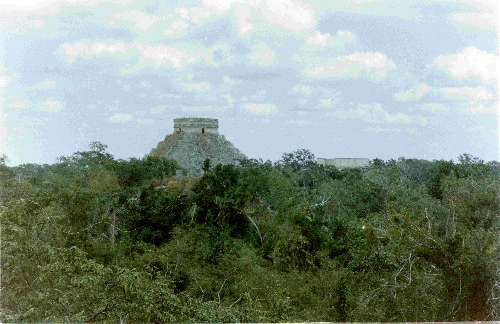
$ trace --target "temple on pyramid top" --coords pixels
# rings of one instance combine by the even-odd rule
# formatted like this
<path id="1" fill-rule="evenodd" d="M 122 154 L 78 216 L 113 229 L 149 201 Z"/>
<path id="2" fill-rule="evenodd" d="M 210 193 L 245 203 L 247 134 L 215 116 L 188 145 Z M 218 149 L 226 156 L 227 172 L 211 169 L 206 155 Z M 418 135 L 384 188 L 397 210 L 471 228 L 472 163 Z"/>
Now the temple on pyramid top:
<path id="1" fill-rule="evenodd" d="M 174 120 L 174 131 L 179 132 L 185 132 L 206 134 L 218 134 L 218 119 L 204 118 L 178 118 Z"/>
<path id="2" fill-rule="evenodd" d="M 150 151 L 150 156 L 162 156 L 176 160 L 180 166 L 188 170 L 189 174 L 194 175 L 200 175 L 204 172 L 202 170 L 204 159 L 210 158 L 212 167 L 218 164 L 227 164 L 238 165 L 241 159 L 246 159 L 246 156 L 242 153 L 218 131 L 218 119 L 204 118 L 178 118 L 174 120 L 174 126 L 173 133 L 166 136 L 164 140 L 158 143 L 157 147 Z"/>

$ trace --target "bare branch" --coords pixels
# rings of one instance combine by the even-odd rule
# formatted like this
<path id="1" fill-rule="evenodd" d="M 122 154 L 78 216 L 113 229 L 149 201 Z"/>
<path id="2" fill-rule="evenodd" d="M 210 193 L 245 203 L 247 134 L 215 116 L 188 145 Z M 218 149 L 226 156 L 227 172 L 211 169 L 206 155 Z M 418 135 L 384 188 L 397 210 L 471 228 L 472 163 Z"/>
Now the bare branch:
<path id="1" fill-rule="evenodd" d="M 198 285 L 200 289 L 202 292 L 202 299 L 203 301 L 204 292 L 201 286 L 196 278 L 192 272 L 190 273 L 191 275 L 194 279 Z"/>
<path id="2" fill-rule="evenodd" d="M 242 296 L 241 294 L 240 297 L 227 308 L 229 309 L 233 306 L 238 302 L 241 300 Z"/>
<path id="3" fill-rule="evenodd" d="M 316 204 L 312 205 L 312 207 L 324 206 L 326 204 L 327 204 L 331 197 L 326 198 L 325 194 L 324 196 L 323 194 L 322 200 L 321 202 Z"/>
<path id="4" fill-rule="evenodd" d="M 95 312 L 87 317 L 84 322 L 93 322 L 96 318 L 96 317 L 105 312 L 108 310 L 108 306 L 105 306 L 104 308 Z"/>
<path id="5" fill-rule="evenodd" d="M 221 286 L 221 287 L 218 293 L 218 302 L 220 308 L 220 294 L 222 289 L 224 285 L 227 280 L 228 279 L 225 279 L 222 285 Z"/>
<path id="6" fill-rule="evenodd" d="M 262 245 L 263 242 L 263 239 L 259 229 L 257 225 L 249 215 L 248 214 L 246 215 L 251 222 L 254 226 L 256 229 L 260 239 Z"/>

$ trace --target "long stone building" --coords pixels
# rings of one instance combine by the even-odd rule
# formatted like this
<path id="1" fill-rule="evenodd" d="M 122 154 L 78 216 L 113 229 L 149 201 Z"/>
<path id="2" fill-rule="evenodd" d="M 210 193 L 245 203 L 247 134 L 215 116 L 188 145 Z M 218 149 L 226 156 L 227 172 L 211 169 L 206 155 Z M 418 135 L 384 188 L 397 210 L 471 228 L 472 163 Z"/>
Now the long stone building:
<path id="1" fill-rule="evenodd" d="M 324 158 L 318 158 L 317 163 L 321 165 L 330 165 L 334 166 L 339 169 L 348 168 L 356 168 L 365 167 L 369 166 L 369 159 L 367 158 L 336 158 L 332 159 Z"/>
<path id="2" fill-rule="evenodd" d="M 230 142 L 223 135 L 219 134 L 218 123 L 218 119 L 200 118 L 178 118 L 174 120 L 174 128 L 173 133 L 166 136 L 164 140 L 158 143 L 157 147 L 151 150 L 150 156 L 163 156 L 174 159 L 178 162 L 180 166 L 187 169 L 190 175 L 198 175 L 202 174 L 203 163 L 208 157 L 211 161 L 212 166 L 219 164 L 229 164 L 238 165 L 240 159 L 247 158 Z"/>

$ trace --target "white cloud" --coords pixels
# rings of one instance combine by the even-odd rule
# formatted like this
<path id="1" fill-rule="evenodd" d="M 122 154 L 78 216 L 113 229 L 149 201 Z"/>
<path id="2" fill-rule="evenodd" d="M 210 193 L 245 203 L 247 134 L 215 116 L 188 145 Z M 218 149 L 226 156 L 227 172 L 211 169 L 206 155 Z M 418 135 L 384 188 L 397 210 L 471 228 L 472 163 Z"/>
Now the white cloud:
<path id="1" fill-rule="evenodd" d="M 418 109 L 427 111 L 436 112 L 449 112 L 450 110 L 450 108 L 441 103 L 427 103 L 416 106 Z"/>
<path id="2" fill-rule="evenodd" d="M 354 42 L 356 38 L 352 32 L 344 30 L 338 30 L 335 36 L 331 36 L 328 32 L 323 34 L 319 31 L 315 31 L 313 35 L 306 39 L 304 50 L 312 49 L 312 50 L 329 47 L 328 48 L 342 49 L 346 46 L 344 45 Z"/>
<path id="3" fill-rule="evenodd" d="M 20 35 L 24 35 L 41 28 L 46 24 L 42 17 L 55 14 L 59 12 L 61 3 L 57 3 L 57 0 L 53 1 L 39 0 L 40 1 L 26 0 L 21 1 L 13 0 L 0 0 L 0 30 Z"/>
<path id="4" fill-rule="evenodd" d="M 247 5 L 237 5 L 235 8 L 234 14 L 238 31 L 238 34 L 243 37 L 249 35 L 249 34 L 254 28 L 254 27 L 251 21 L 252 17 L 252 8 L 251 8 Z"/>
<path id="5" fill-rule="evenodd" d="M 266 93 L 267 92 L 263 89 L 260 90 L 256 92 L 258 93 L 256 93 L 251 96 L 250 95 L 250 100 L 254 101 L 258 101 L 261 102 L 265 100 Z"/>
<path id="6" fill-rule="evenodd" d="M 336 34 L 336 36 L 343 39 L 347 41 L 353 41 L 357 38 L 355 36 L 352 32 L 345 30 L 338 30 Z"/>
<path id="7" fill-rule="evenodd" d="M 259 42 L 258 44 L 253 47 L 253 52 L 247 55 L 250 60 L 251 64 L 262 66 L 268 66 L 273 64 L 277 57 L 277 56 L 267 44 L 263 42 Z"/>
<path id="8" fill-rule="evenodd" d="M 121 41 L 118 41 L 113 43 L 107 42 L 96 42 L 91 44 L 87 42 L 78 42 L 71 44 L 66 43 L 66 44 L 61 45 L 55 53 L 58 54 L 63 55 L 64 57 L 69 63 L 73 63 L 77 58 L 88 59 L 94 56 L 104 54 L 109 54 L 114 55 L 119 54 L 123 54 L 130 50 L 131 46 Z"/>
<path id="9" fill-rule="evenodd" d="M 366 16 L 378 17 L 382 16 L 389 17 L 398 17 L 407 20 L 413 20 L 423 24 L 422 19 L 429 15 L 441 14 L 443 16 L 442 12 L 457 11 L 468 11 L 477 12 L 494 13 L 498 11 L 498 0 L 421 0 L 411 1 L 389 0 L 350 0 L 346 1 L 338 1 L 333 5 L 331 1 L 314 1 L 315 5 L 322 10 L 334 14 L 341 12 L 354 13 Z"/>
<path id="10" fill-rule="evenodd" d="M 347 114 L 347 118 L 359 118 L 367 122 L 382 122 L 387 114 L 380 104 L 375 104 L 371 105 L 367 104 L 360 104 L 354 109 L 349 110 Z"/>
<path id="11" fill-rule="evenodd" d="M 33 19 L 35 20 L 30 20 L 26 21 L 25 26 L 30 29 L 40 29 L 45 25 L 45 21 L 37 19 Z"/>
<path id="12" fill-rule="evenodd" d="M 181 34 L 185 31 L 187 30 L 190 25 L 184 21 L 182 20 L 176 20 L 170 25 L 170 29 L 165 30 L 163 33 L 166 36 L 180 35 Z"/>
<path id="13" fill-rule="evenodd" d="M 399 93 L 394 94 L 394 98 L 399 101 L 405 101 L 416 100 L 420 99 L 426 94 L 432 90 L 432 88 L 426 84 L 424 83 L 423 83 L 405 92 Z"/>
<path id="14" fill-rule="evenodd" d="M 319 107 L 322 108 L 331 108 L 335 106 L 335 105 L 339 103 L 339 100 L 335 98 L 334 99 L 330 98 L 326 98 L 328 99 L 319 99 Z"/>
<path id="15" fill-rule="evenodd" d="M 472 30 L 477 31 L 487 30 L 496 32 L 498 28 L 498 15 L 490 12 L 489 13 L 483 12 L 458 12 L 453 14 L 452 19 L 455 24 L 461 27 L 465 27 Z"/>
<path id="16" fill-rule="evenodd" d="M 476 104 L 468 107 L 464 110 L 468 113 L 471 113 L 475 115 L 478 114 L 492 114 L 499 115 L 499 111 L 498 104 L 490 105 L 491 106 L 486 106 L 483 104 Z"/>
<path id="17" fill-rule="evenodd" d="M 380 104 L 375 104 L 371 105 L 358 105 L 356 108 L 347 110 L 340 110 L 332 112 L 327 113 L 326 115 L 343 119 L 361 119 L 366 122 L 372 123 L 379 122 L 383 122 L 383 118 L 386 113 L 382 108 Z"/>
<path id="18" fill-rule="evenodd" d="M 224 83 L 228 85 L 233 86 L 241 84 L 242 81 L 240 80 L 235 79 L 228 76 L 229 75 L 224 75 L 223 78 Z"/>
<path id="19" fill-rule="evenodd" d="M 153 85 L 149 82 L 144 80 L 140 82 L 138 86 L 140 88 L 149 88 Z"/>
<path id="20" fill-rule="evenodd" d="M 141 118 L 137 119 L 137 124 L 140 125 L 148 125 L 153 124 L 154 120 L 152 119 L 139 119 Z"/>
<path id="21" fill-rule="evenodd" d="M 385 120 L 389 123 L 410 123 L 410 116 L 406 114 L 397 114 L 389 115 L 391 114 L 386 114 L 385 116 Z"/>
<path id="22" fill-rule="evenodd" d="M 172 68 L 178 70 L 182 69 L 190 65 L 197 64 L 212 66 L 218 66 L 232 61 L 231 47 L 226 44 L 219 44 L 209 47 L 205 47 L 201 44 L 197 43 L 179 43 L 171 45 L 151 45 L 140 43 L 125 43 L 121 41 L 105 41 L 101 42 L 78 42 L 71 44 L 62 44 L 55 53 L 63 56 L 69 64 L 74 63 L 78 58 L 85 59 L 89 59 L 95 56 L 104 55 L 109 55 L 116 59 L 131 61 L 136 61 L 136 65 L 128 64 L 122 69 L 122 73 L 127 74 L 132 74 L 142 69 L 152 67 Z M 214 59 L 214 53 L 218 53 L 221 59 Z"/>
<path id="23" fill-rule="evenodd" d="M 285 120 L 284 123 L 286 125 L 293 125 L 302 126 L 300 127 L 306 126 L 317 125 L 317 123 L 313 121 L 309 120 L 299 119 L 287 119 L 289 120 Z"/>
<path id="24" fill-rule="evenodd" d="M 134 117 L 130 114 L 115 113 L 115 114 L 107 119 L 109 122 L 116 123 L 123 123 L 130 122 L 133 118 Z"/>
<path id="25" fill-rule="evenodd" d="M 242 108 L 247 112 L 258 115 L 273 115 L 277 113 L 278 109 L 276 105 L 272 104 L 263 104 L 249 103 L 247 104 L 242 104 Z"/>
<path id="26" fill-rule="evenodd" d="M 17 78 L 17 73 L 8 74 L 4 73 L 7 72 L 7 68 L 0 66 L 0 91 L 2 91 L 9 83 Z"/>
<path id="27" fill-rule="evenodd" d="M 151 114 L 155 114 L 160 113 L 166 110 L 167 106 L 165 105 L 161 105 L 159 106 L 158 106 L 151 108 Z"/>
<path id="28" fill-rule="evenodd" d="M 416 123 L 422 125 L 426 125 L 427 123 L 427 119 L 425 117 L 417 116 L 413 116 L 412 123 Z"/>
<path id="29" fill-rule="evenodd" d="M 228 105 L 232 107 L 233 105 L 234 107 L 235 99 L 229 94 L 225 94 L 221 96 L 225 99 L 226 99 Z"/>
<path id="30" fill-rule="evenodd" d="M 52 112 L 57 112 L 64 108 L 64 103 L 60 101 L 54 100 L 46 100 L 37 103 L 36 108 L 37 111 L 49 112 L 54 113 Z"/>
<path id="31" fill-rule="evenodd" d="M 453 104 L 455 106 L 463 111 L 470 112 L 474 111 L 479 112 L 492 110 L 490 107 L 485 109 L 484 104 L 496 98 L 495 95 L 490 92 L 485 86 L 467 87 L 450 87 L 432 88 L 424 84 L 420 84 L 420 85 L 406 92 L 397 94 L 394 95 L 397 100 L 408 100 L 419 99 L 428 92 L 432 92 L 441 96 L 442 98 L 460 102 Z M 450 107 L 442 103 L 436 102 L 431 103 L 426 103 L 415 106 L 416 109 L 437 113 L 450 112 Z"/>
<path id="32" fill-rule="evenodd" d="M 435 113 L 449 113 L 452 108 L 457 111 L 461 114 L 471 115 L 484 114 L 492 114 L 497 115 L 499 114 L 498 107 L 498 103 L 494 103 L 490 105 L 485 104 L 488 101 L 478 100 L 472 100 L 466 97 L 456 97 L 451 99 L 466 100 L 462 102 L 456 102 L 451 105 L 447 105 L 440 103 L 429 103 L 418 105 L 415 107 L 420 110 L 429 111 Z"/>
<path id="33" fill-rule="evenodd" d="M 287 92 L 288 95 L 295 96 L 299 96 L 299 98 L 295 98 L 292 100 L 297 100 L 298 104 L 303 106 L 311 100 L 311 104 L 306 107 L 299 108 L 301 109 L 313 110 L 318 109 L 330 109 L 338 105 L 342 101 L 341 97 L 341 93 L 335 89 L 330 87 L 318 86 L 314 86 L 302 84 L 296 84 L 292 89 Z"/>
<path id="34" fill-rule="evenodd" d="M 341 56 L 326 64 L 307 69 L 304 73 L 306 76 L 320 78 L 359 78 L 363 77 L 378 80 L 384 79 L 390 71 L 395 69 L 396 67 L 395 63 L 387 58 L 384 54 L 375 52 L 370 52 L 366 53 L 356 53 L 349 55 Z"/>
<path id="35" fill-rule="evenodd" d="M 317 31 L 315 31 L 315 34 L 307 39 L 306 42 L 306 44 L 314 45 L 317 46 L 326 47 L 327 43 L 327 42 L 331 37 L 331 35 L 329 33 L 321 34 L 321 32 Z"/>
<path id="36" fill-rule="evenodd" d="M 385 128 L 378 126 L 374 126 L 376 127 L 367 127 L 363 130 L 376 133 L 399 132 L 401 132 L 401 129 L 397 128 Z"/>
<path id="37" fill-rule="evenodd" d="M 191 22 L 195 24 L 198 24 L 205 20 L 206 20 L 214 14 L 220 14 L 219 12 L 208 9 L 210 8 L 198 7 L 191 7 L 189 8 L 177 8 L 176 11 L 182 18 Z"/>
<path id="38" fill-rule="evenodd" d="M 498 11 L 498 4 L 496 0 L 452 0 L 454 1 L 446 0 L 434 0 L 432 1 L 439 2 L 444 2 L 450 4 L 458 4 L 462 6 L 464 6 L 473 11 L 482 12 L 494 12 Z"/>
<path id="39" fill-rule="evenodd" d="M 433 64 L 430 64 L 426 67 L 435 67 L 446 71 L 453 79 L 461 81 L 468 79 L 474 79 L 479 80 L 485 84 L 490 85 L 497 84 L 498 64 L 498 57 L 493 54 L 478 49 L 471 46 L 463 49 L 462 52 L 456 54 L 444 55 L 439 56 L 435 59 Z"/>
<path id="40" fill-rule="evenodd" d="M 424 125 L 428 122 L 426 119 L 420 116 L 412 116 L 405 114 L 397 113 L 399 114 L 390 114 L 383 109 L 381 105 L 377 103 L 378 104 L 359 104 L 356 108 L 347 110 L 340 110 L 327 113 L 326 115 L 342 119 L 360 119 L 368 123 L 400 124 L 417 124 Z"/>
<path id="41" fill-rule="evenodd" d="M 192 83 L 184 83 L 181 85 L 184 90 L 191 92 L 201 93 L 205 93 L 210 92 L 212 88 L 210 84 L 210 83 L 203 81 L 204 82 Z"/>
<path id="42" fill-rule="evenodd" d="M 228 106 L 222 106 L 204 105 L 182 105 L 181 108 L 183 111 L 198 112 L 222 112 L 226 110 Z"/>
<path id="43" fill-rule="evenodd" d="M 79 42 L 72 44 L 64 44 L 60 46 L 56 53 L 64 55 L 68 62 L 72 63 L 78 58 L 86 59 L 103 54 L 108 54 L 112 55 L 116 58 L 120 57 L 116 55 L 129 53 L 133 51 L 141 55 L 143 60 L 151 62 L 158 66 L 170 61 L 172 66 L 176 67 L 180 65 L 182 56 L 186 56 L 184 52 L 173 47 L 169 46 L 154 46 L 138 44 L 127 44 L 121 41 L 115 42 L 97 42 L 93 43 L 83 42 Z M 192 60 L 192 58 L 187 58 L 188 60 Z"/>
<path id="44" fill-rule="evenodd" d="M 222 13 L 228 11 L 231 7 L 233 3 L 238 3 L 244 2 L 241 0 L 202 0 L 203 5 L 206 7 L 218 12 Z"/>
<path id="45" fill-rule="evenodd" d="M 310 97 L 314 94 L 314 90 L 313 87 L 301 84 L 296 84 L 293 89 L 289 91 L 289 94 L 300 94 L 306 97 Z"/>
<path id="46" fill-rule="evenodd" d="M 295 32 L 299 32 L 310 31 L 316 26 L 317 22 L 316 16 L 317 14 L 316 10 L 312 5 L 295 0 L 268 0 L 262 2 L 261 11 L 262 18 L 268 23 Z"/>
<path id="47" fill-rule="evenodd" d="M 12 109 L 17 109 L 22 110 L 27 108 L 29 104 L 27 101 L 21 101 L 19 102 L 15 102 L 8 105 L 7 104 L 7 108 Z"/>
<path id="48" fill-rule="evenodd" d="M 44 20 L 38 19 L 34 19 L 30 16 L 27 17 L 26 13 L 18 13 L 11 16 L 6 17 L 5 14 L 0 21 L 0 28 L 6 30 L 10 33 L 21 35 L 28 35 L 39 29 L 42 29 L 46 24 Z M 2 11 L 0 5 L 0 13 Z"/>
<path id="49" fill-rule="evenodd" d="M 486 105 L 484 101 L 467 101 L 463 102 L 456 102 L 449 106 L 441 103 L 428 103 L 415 106 L 417 109 L 439 114 L 442 113 L 449 113 L 452 108 L 457 111 L 461 114 L 472 115 L 490 114 L 497 115 L 499 114 L 498 109 L 498 102 L 490 105 Z M 456 99 L 462 99 L 461 97 Z"/>
<path id="50" fill-rule="evenodd" d="M 13 12 L 20 11 L 24 12 L 29 11 L 39 11 L 48 7 L 57 6 L 94 6 L 98 4 L 102 4 L 103 2 L 114 3 L 119 3 L 124 4 L 129 3 L 132 1 L 122 0 L 25 0 L 21 1 L 15 0 L 3 0 L 0 2 L 1 8 L 7 12 Z"/>
<path id="51" fill-rule="evenodd" d="M 30 87 L 31 90 L 40 91 L 50 89 L 52 89 L 56 87 L 56 83 L 52 80 L 48 79 L 37 83 Z"/>
<path id="52" fill-rule="evenodd" d="M 439 88 L 438 90 L 445 98 L 459 100 L 468 100 L 476 102 L 487 102 L 494 99 L 494 95 L 485 87 L 481 86 L 475 87 L 449 87 Z"/>
<path id="53" fill-rule="evenodd" d="M 356 41 L 356 37 L 352 32 L 345 30 L 337 30 L 336 34 L 332 35 L 328 33 L 322 33 L 316 30 L 307 37 L 296 53 L 292 55 L 292 59 L 296 61 L 309 70 L 315 67 L 320 71 L 322 66 L 326 65 L 335 68 L 347 62 L 340 62 L 345 59 L 360 60 L 357 56 L 364 53 L 355 53 L 350 57 L 347 55 L 342 57 L 336 56 L 342 53 L 345 53 L 348 46 Z M 366 53 L 370 55 L 375 53 Z M 366 58 L 370 60 L 367 56 Z M 365 64 L 365 62 L 360 64 Z"/>
<path id="54" fill-rule="evenodd" d="M 177 8 L 175 11 L 179 17 L 194 24 L 200 24 L 225 14 L 232 10 L 231 16 L 236 26 L 239 35 L 243 37 L 247 36 L 254 30 L 256 26 L 260 28 L 264 25 L 271 25 L 279 28 L 297 33 L 309 31 L 315 27 L 317 23 L 317 13 L 315 8 L 308 4 L 298 0 L 258 0 L 254 1 L 232 0 L 202 0 L 202 6 L 198 7 L 193 7 Z M 173 33 L 174 27 L 165 33 L 169 35 Z M 270 26 L 266 26 L 261 30 L 268 32 Z M 179 28 L 183 29 L 187 26 L 183 25 Z"/>
<path id="55" fill-rule="evenodd" d="M 296 84 L 292 89 L 287 92 L 290 95 L 296 95 L 303 96 L 309 98 L 316 96 L 320 97 L 320 99 L 326 99 L 331 98 L 336 100 L 340 97 L 341 93 L 335 89 L 330 87 L 318 86 L 313 86 L 302 84 Z"/>
<path id="56" fill-rule="evenodd" d="M 140 11 L 136 10 L 129 11 L 123 12 L 113 15 L 109 20 L 108 18 L 107 24 L 111 26 L 121 26 L 126 25 L 124 26 L 132 25 L 136 29 L 138 29 L 142 31 L 146 31 L 158 21 L 158 17 L 144 13 Z"/>
<path id="57" fill-rule="evenodd" d="M 143 45 L 136 45 L 141 54 L 143 62 L 151 63 L 156 66 L 172 67 L 176 69 L 180 69 L 187 65 L 191 65 L 197 61 L 197 59 L 194 53 L 172 46 L 167 46 L 161 45 L 157 46 L 147 45 Z"/>

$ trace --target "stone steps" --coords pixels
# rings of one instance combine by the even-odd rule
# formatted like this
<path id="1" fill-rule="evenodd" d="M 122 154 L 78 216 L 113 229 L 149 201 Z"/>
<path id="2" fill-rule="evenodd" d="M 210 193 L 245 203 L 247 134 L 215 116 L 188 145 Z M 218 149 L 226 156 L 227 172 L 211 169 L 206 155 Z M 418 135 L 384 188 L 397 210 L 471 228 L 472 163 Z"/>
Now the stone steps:
<path id="1" fill-rule="evenodd" d="M 196 119 L 177 119 L 173 121 L 181 126 L 186 127 L 192 124 L 199 128 L 200 126 L 200 132 L 186 131 L 176 132 L 171 135 L 167 135 L 164 141 L 160 142 L 150 155 L 155 156 L 163 156 L 177 160 L 180 166 L 187 169 L 194 174 L 201 171 L 205 159 L 210 158 L 212 166 L 219 164 L 239 164 L 239 159 L 246 158 L 237 148 L 222 135 L 218 134 L 218 122 L 216 119 L 212 120 Z M 207 132 L 203 134 L 201 130 L 205 126 L 209 127 L 213 126 L 215 132 Z M 210 121 L 210 125 L 205 125 L 206 121 Z M 189 125 L 185 124 L 189 122 Z"/>

